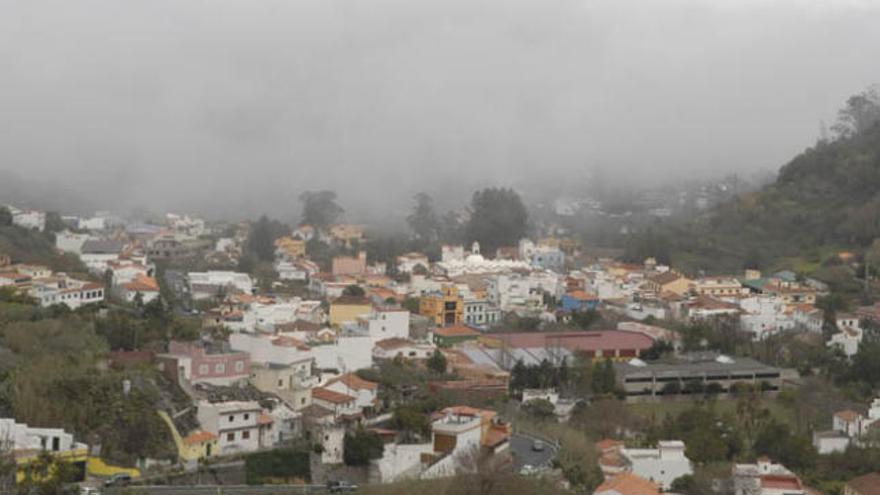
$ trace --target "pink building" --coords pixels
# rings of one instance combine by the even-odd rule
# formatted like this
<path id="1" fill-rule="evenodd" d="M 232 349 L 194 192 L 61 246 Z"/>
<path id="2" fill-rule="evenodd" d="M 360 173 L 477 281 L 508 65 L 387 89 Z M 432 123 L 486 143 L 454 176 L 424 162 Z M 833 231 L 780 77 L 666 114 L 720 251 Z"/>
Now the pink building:
<path id="1" fill-rule="evenodd" d="M 367 264 L 366 253 L 361 250 L 357 257 L 347 256 L 338 256 L 333 258 L 332 263 L 332 275 L 354 275 L 367 273 Z"/>
<path id="2" fill-rule="evenodd" d="M 160 369 L 172 380 L 185 380 L 191 384 L 202 383 L 208 383 L 218 385 L 227 385 L 248 379 L 250 372 L 250 357 L 248 353 L 230 351 L 225 343 L 219 344 L 200 342 L 186 342 L 170 341 L 168 353 L 157 356 Z"/>

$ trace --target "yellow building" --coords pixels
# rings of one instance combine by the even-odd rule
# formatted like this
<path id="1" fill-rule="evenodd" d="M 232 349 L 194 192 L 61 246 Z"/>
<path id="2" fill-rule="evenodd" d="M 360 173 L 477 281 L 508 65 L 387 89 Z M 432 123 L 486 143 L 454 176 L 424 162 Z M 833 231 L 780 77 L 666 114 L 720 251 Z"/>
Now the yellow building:
<path id="1" fill-rule="evenodd" d="M 62 464 L 70 467 L 70 471 L 64 471 L 66 476 L 70 476 L 72 481 L 81 481 L 85 479 L 86 467 L 88 460 L 88 448 L 75 448 L 70 450 L 60 451 L 37 450 L 27 451 L 22 450 L 14 452 L 16 467 L 16 483 L 21 484 L 29 480 L 38 482 L 47 479 L 47 476 L 55 476 L 59 468 Z"/>
<path id="2" fill-rule="evenodd" d="M 293 259 L 305 257 L 306 253 L 306 241 L 299 239 L 295 239 L 285 236 L 276 240 L 274 244 L 276 251 L 282 253 L 287 259 Z"/>
<path id="3" fill-rule="evenodd" d="M 357 321 L 358 316 L 368 314 L 372 311 L 372 305 L 369 299 L 364 297 L 342 296 L 330 303 L 329 321 L 332 326 L 340 326 L 345 322 L 352 322 Z"/>
<path id="4" fill-rule="evenodd" d="M 646 282 L 648 288 L 656 294 L 671 293 L 681 296 L 689 292 L 692 281 L 676 272 L 670 270 L 665 272 L 657 274 L 648 278 Z"/>
<path id="5" fill-rule="evenodd" d="M 168 414 L 164 411 L 157 411 L 160 417 L 164 420 L 170 431 L 178 452 L 178 456 L 181 462 L 186 463 L 194 462 L 214 456 L 218 455 L 217 436 L 209 432 L 198 430 L 184 437 L 182 437 Z"/>
<path id="6" fill-rule="evenodd" d="M 329 231 L 330 237 L 336 242 L 346 245 L 347 247 L 351 247 L 354 242 L 362 243 L 364 239 L 364 229 L 362 226 L 349 224 L 338 224 L 330 227 Z"/>
<path id="7" fill-rule="evenodd" d="M 200 430 L 191 433 L 182 439 L 181 457 L 185 460 L 196 460 L 209 458 L 218 454 L 219 450 L 217 446 L 217 436 L 209 432 Z"/>
<path id="8" fill-rule="evenodd" d="M 419 301 L 419 314 L 430 319 L 438 326 L 446 326 L 459 324 L 463 321 L 464 306 L 462 298 L 454 285 L 445 285 L 441 291 L 422 296 Z"/>

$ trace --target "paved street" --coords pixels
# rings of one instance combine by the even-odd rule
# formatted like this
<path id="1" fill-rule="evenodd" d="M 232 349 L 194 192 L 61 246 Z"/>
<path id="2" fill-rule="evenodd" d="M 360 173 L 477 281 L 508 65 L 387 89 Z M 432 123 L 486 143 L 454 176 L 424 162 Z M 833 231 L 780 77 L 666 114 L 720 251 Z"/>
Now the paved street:
<path id="1" fill-rule="evenodd" d="M 535 438 L 522 434 L 515 434 L 511 436 L 510 446 L 513 457 L 514 471 L 518 472 L 523 466 L 528 464 L 537 468 L 548 467 L 556 454 L 556 447 L 552 444 L 545 442 L 545 448 L 542 452 L 537 452 L 532 449 Z"/>
<path id="2" fill-rule="evenodd" d="M 322 485 L 276 485 L 272 486 L 228 485 L 175 486 L 157 486 L 132 486 L 125 489 L 107 489 L 102 492 L 109 495 L 122 494 L 177 495 L 294 495 L 326 493 L 326 487 Z"/>

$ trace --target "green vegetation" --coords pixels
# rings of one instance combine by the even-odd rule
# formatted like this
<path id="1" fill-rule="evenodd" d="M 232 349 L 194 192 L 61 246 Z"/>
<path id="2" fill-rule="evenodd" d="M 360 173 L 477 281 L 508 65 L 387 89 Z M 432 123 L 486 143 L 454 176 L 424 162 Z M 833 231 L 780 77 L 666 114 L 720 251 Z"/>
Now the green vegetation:
<path id="1" fill-rule="evenodd" d="M 369 464 L 371 460 L 381 458 L 384 450 L 384 444 L 379 434 L 359 428 L 353 432 L 346 433 L 344 439 L 344 453 L 343 455 L 344 463 L 349 466 L 365 466 Z"/>
<path id="2" fill-rule="evenodd" d="M 4 225 L 0 221 L 0 252 L 8 255 L 17 263 L 37 264 L 46 266 L 56 272 L 63 272 L 83 277 L 88 277 L 86 268 L 75 255 L 68 253 L 58 253 L 55 249 L 55 241 L 54 234 L 50 232 L 40 232 L 8 224 Z"/>
<path id="3" fill-rule="evenodd" d="M 497 188 L 487 188 L 474 193 L 471 201 L 470 212 L 470 220 L 465 229 L 465 236 L 468 242 L 475 241 L 480 242 L 481 250 L 491 257 L 494 257 L 497 248 L 504 246 L 516 246 L 521 238 L 526 236 L 528 228 L 528 213 L 518 194 L 513 189 Z"/>
<path id="4" fill-rule="evenodd" d="M 311 474 L 310 470 L 309 451 L 304 449 L 287 448 L 249 454 L 245 458 L 246 483 L 251 484 L 284 483 L 309 482 Z"/>
<path id="5" fill-rule="evenodd" d="M 337 196 L 335 192 L 327 190 L 322 191 L 306 191 L 300 195 L 300 200 L 303 204 L 303 208 L 301 218 L 301 224 L 307 224 L 312 226 L 319 230 L 327 228 L 334 224 L 345 210 L 336 202 Z"/>
<path id="6" fill-rule="evenodd" d="M 670 263 L 686 272 L 737 273 L 746 266 L 766 270 L 791 269 L 829 283 L 835 292 L 854 294 L 861 288 L 855 280 L 864 267 L 844 264 L 835 255 L 845 249 L 861 254 L 880 234 L 880 129 L 880 98 L 876 88 L 850 98 L 840 113 L 836 139 L 821 140 L 781 168 L 776 182 L 759 191 L 738 196 L 707 214 L 692 220 L 659 224 L 630 237 L 625 246 L 626 256 L 630 261 L 640 262 L 649 255 Z"/>
<path id="7" fill-rule="evenodd" d="M 131 466 L 137 458 L 164 458 L 173 456 L 172 443 L 165 426 L 155 412 L 164 384 L 156 370 L 102 371 L 96 366 L 106 351 L 106 344 L 95 332 L 93 323 L 80 316 L 72 315 L 63 319 L 53 319 L 34 322 L 16 322 L 5 325 L 0 336 L 0 344 L 15 353 L 18 361 L 7 377 L 9 398 L 15 420 L 38 426 L 61 427 L 88 443 L 101 443 L 103 458 Z M 132 386 L 127 396 L 123 391 L 123 380 L 129 380 Z"/>

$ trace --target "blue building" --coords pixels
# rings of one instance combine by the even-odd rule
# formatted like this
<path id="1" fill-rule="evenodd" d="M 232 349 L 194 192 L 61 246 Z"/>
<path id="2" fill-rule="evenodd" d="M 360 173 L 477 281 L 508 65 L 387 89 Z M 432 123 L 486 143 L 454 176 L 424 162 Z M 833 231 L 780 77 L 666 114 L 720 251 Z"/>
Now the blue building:
<path id="1" fill-rule="evenodd" d="M 564 294 L 560 299 L 559 306 L 561 311 L 565 313 L 590 311 L 596 309 L 599 303 L 598 296 L 579 290 Z"/>

